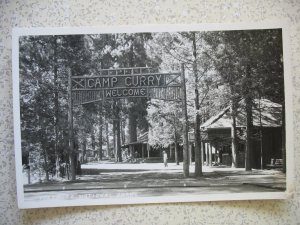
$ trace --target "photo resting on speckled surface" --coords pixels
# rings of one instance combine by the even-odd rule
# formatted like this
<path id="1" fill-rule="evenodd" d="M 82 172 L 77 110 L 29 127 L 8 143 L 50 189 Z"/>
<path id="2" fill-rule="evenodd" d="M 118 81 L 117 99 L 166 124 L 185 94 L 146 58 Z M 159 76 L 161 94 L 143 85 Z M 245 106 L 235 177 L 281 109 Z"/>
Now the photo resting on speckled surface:
<path id="1" fill-rule="evenodd" d="M 292 122 L 291 83 L 287 61 L 285 27 L 272 24 L 238 24 L 139 26 L 92 28 L 17 28 L 13 30 L 13 64 L 15 148 L 18 203 L 20 208 L 33 208 L 90 205 L 128 204 L 258 199 L 286 199 L 289 192 L 289 169 L 293 164 L 291 153 L 293 149 L 291 127 Z"/>

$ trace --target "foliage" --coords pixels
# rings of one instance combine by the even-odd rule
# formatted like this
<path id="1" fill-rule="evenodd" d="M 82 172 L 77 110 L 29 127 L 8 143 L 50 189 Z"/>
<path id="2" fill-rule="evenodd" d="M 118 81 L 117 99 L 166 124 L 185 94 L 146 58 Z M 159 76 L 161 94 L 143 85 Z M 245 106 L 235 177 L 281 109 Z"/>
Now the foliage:
<path id="1" fill-rule="evenodd" d="M 68 68 L 73 76 L 97 76 L 102 69 L 129 67 L 151 67 L 156 68 L 161 72 L 180 71 L 181 62 L 185 64 L 186 73 L 187 100 L 189 127 L 191 132 L 199 121 L 203 122 L 217 113 L 233 101 L 237 102 L 244 97 L 252 101 L 255 98 L 265 98 L 284 105 L 284 97 L 281 29 L 266 30 L 224 31 L 202 32 L 140 33 L 73 35 L 24 36 L 20 38 L 19 44 L 20 62 L 20 104 L 22 149 L 24 157 L 31 152 L 41 164 L 46 173 L 50 173 L 55 164 L 69 161 L 68 151 L 69 147 L 68 138 L 68 98 L 67 94 L 68 82 Z M 149 131 L 149 144 L 165 147 L 176 141 L 182 142 L 182 107 L 181 103 L 150 99 L 131 98 L 91 103 L 73 108 L 74 118 L 75 150 L 102 148 L 102 144 L 108 143 L 118 136 L 112 129 L 124 132 L 117 139 L 126 137 L 125 143 L 134 142 L 139 134 Z M 105 122 L 109 124 L 110 131 L 103 135 Z"/>

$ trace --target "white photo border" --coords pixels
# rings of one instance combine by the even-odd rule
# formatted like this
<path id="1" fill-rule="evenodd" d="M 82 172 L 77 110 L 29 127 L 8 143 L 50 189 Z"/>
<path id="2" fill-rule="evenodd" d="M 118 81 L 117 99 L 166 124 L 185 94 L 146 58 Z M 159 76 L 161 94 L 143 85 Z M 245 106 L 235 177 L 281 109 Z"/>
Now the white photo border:
<path id="1" fill-rule="evenodd" d="M 177 25 L 143 25 L 125 26 L 81 27 L 61 27 L 39 28 L 13 28 L 12 39 L 12 58 L 13 94 L 14 139 L 17 189 L 18 207 L 23 209 L 28 208 L 58 207 L 71 206 L 104 205 L 140 204 L 153 203 L 191 202 L 212 201 L 247 200 L 288 199 L 294 194 L 295 187 L 293 182 L 294 174 L 294 160 L 293 101 L 293 90 L 290 60 L 290 52 L 288 24 L 281 21 L 276 22 L 258 23 L 211 24 L 199 24 Z M 87 34 L 120 33 L 168 32 L 185 31 L 215 31 L 238 30 L 259 30 L 262 29 L 282 29 L 284 76 L 284 83 L 286 123 L 286 190 L 282 192 L 265 192 L 243 193 L 191 195 L 190 196 L 136 197 L 117 199 L 118 198 L 98 199 L 82 199 L 55 201 L 48 200 L 37 204 L 36 202 L 28 202 L 24 200 L 24 193 L 22 171 L 21 131 L 20 111 L 19 76 L 19 37 L 26 35 L 64 35 Z"/>

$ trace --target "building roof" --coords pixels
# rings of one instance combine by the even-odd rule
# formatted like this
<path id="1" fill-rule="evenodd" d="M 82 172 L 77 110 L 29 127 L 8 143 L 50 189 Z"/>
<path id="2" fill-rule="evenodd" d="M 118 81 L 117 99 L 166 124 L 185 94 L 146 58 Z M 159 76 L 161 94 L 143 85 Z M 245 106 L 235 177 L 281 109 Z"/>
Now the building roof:
<path id="1" fill-rule="evenodd" d="M 253 126 L 272 127 L 281 127 L 282 123 L 282 105 L 271 101 L 266 99 L 255 99 L 252 111 L 253 119 Z M 229 105 L 219 113 L 209 119 L 200 126 L 202 129 L 221 128 L 229 128 L 232 126 L 231 109 Z M 237 127 L 246 127 L 246 118 L 245 101 L 241 100 L 238 104 L 237 115 L 236 121 Z M 259 122 L 261 118 L 261 123 Z"/>
<path id="2" fill-rule="evenodd" d="M 137 141 L 135 142 L 127 143 L 122 146 L 123 148 L 127 148 L 129 145 L 142 144 L 148 143 L 148 132 L 144 132 L 144 133 L 137 137 Z"/>
<path id="3" fill-rule="evenodd" d="M 148 143 L 148 132 L 146 132 L 142 134 L 138 137 L 137 138 L 137 142 L 142 143 Z"/>

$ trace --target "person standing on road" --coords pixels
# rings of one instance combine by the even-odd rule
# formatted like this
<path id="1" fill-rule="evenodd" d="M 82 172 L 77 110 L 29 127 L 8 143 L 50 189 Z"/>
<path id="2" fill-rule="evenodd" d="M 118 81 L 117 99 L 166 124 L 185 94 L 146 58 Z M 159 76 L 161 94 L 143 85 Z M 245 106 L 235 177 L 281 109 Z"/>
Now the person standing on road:
<path id="1" fill-rule="evenodd" d="M 134 156 L 135 160 L 134 158 L 135 162 L 137 162 L 137 160 L 138 156 L 139 156 L 137 151 L 135 151 Z"/>
<path id="2" fill-rule="evenodd" d="M 167 167 L 168 166 L 167 161 L 168 157 L 166 152 L 164 150 L 163 153 L 163 158 L 164 166 Z"/>

